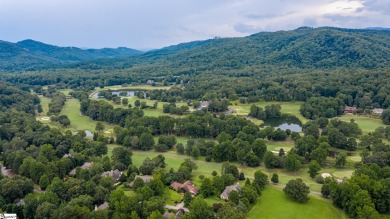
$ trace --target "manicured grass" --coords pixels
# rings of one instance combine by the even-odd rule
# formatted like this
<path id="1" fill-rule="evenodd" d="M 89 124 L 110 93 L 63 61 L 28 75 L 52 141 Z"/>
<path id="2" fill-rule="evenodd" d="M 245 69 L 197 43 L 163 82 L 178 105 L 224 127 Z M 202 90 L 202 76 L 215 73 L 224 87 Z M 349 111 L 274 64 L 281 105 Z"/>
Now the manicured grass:
<path id="1" fill-rule="evenodd" d="M 228 106 L 236 111 L 235 115 L 243 115 L 247 116 L 250 111 L 250 107 L 254 104 L 265 109 L 265 106 L 273 104 L 276 104 L 281 105 L 281 112 L 284 114 L 290 114 L 296 116 L 302 123 L 306 123 L 308 120 L 301 115 L 299 111 L 300 107 L 302 104 L 302 102 L 262 102 L 247 104 L 242 104 L 236 101 L 237 102 L 233 102 L 233 106 Z"/>
<path id="2" fill-rule="evenodd" d="M 164 190 L 164 197 L 166 200 L 166 204 L 171 205 L 175 205 L 183 200 L 183 194 L 178 193 L 175 191 L 166 187 Z"/>
<path id="3" fill-rule="evenodd" d="M 75 99 L 67 99 L 63 108 L 61 112 L 61 115 L 67 115 L 71 122 L 71 126 L 66 129 L 77 130 L 88 130 L 92 132 L 94 131 L 97 122 L 93 120 L 86 116 L 81 115 L 80 110 L 80 104 L 79 100 Z M 111 131 L 112 133 L 113 127 L 114 126 L 104 122 L 103 123 L 105 126 L 105 131 Z"/>
<path id="4" fill-rule="evenodd" d="M 38 96 L 41 102 L 41 104 L 43 111 L 41 114 L 41 116 L 46 116 L 48 111 L 49 110 L 48 105 L 51 101 L 51 99 L 43 96 L 41 95 Z"/>
<path id="5" fill-rule="evenodd" d="M 294 142 L 292 141 L 287 140 L 285 141 L 271 141 L 266 143 L 267 145 L 267 149 L 268 151 L 279 152 L 279 151 L 282 147 L 284 151 L 287 152 L 291 150 L 294 146 Z"/>
<path id="6" fill-rule="evenodd" d="M 67 96 L 69 96 L 69 93 L 73 90 L 71 89 L 64 89 L 62 90 L 58 90 Z"/>
<path id="7" fill-rule="evenodd" d="M 270 170 L 266 169 L 263 165 L 258 167 L 249 167 L 233 163 L 233 164 L 237 165 L 240 171 L 244 172 L 245 176 L 253 180 L 253 176 L 256 171 L 260 170 L 267 174 L 271 178 L 272 174 L 276 172 L 279 176 L 280 184 L 285 185 L 290 179 L 302 178 L 303 182 L 307 184 L 313 192 L 316 192 L 318 196 L 321 189 L 321 184 L 316 183 L 314 179 L 311 179 L 308 173 L 308 168 L 304 168 L 294 173 L 290 173 L 282 169 L 274 169 Z M 133 151 L 133 157 L 132 155 L 133 164 L 137 166 L 137 167 L 141 165 L 143 161 L 146 157 L 152 158 L 160 154 L 164 155 L 166 164 L 167 164 L 166 171 L 173 167 L 176 171 L 182 162 L 187 158 L 191 157 L 184 155 L 179 155 L 173 150 L 167 152 L 161 153 L 156 152 L 151 150 L 152 151 Z M 197 160 L 194 160 L 198 167 L 197 169 L 193 171 L 193 180 L 195 184 L 200 186 L 201 182 L 199 178 L 200 175 L 203 175 L 207 177 L 211 177 L 211 173 L 215 170 L 220 174 L 222 166 L 222 163 L 208 162 L 204 161 L 202 157 Z M 350 177 L 355 169 L 347 168 L 324 168 L 320 170 L 320 173 L 329 173 L 334 176 L 341 179 L 345 177 Z M 111 157 L 113 148 L 118 147 L 118 145 L 108 145 L 108 156 Z"/>
<path id="8" fill-rule="evenodd" d="M 116 85 L 112 86 L 107 86 L 103 88 L 96 87 L 95 89 L 96 91 L 112 89 L 110 90 L 129 90 L 133 89 L 138 90 L 150 90 L 165 89 L 167 90 L 171 88 L 173 86 L 158 86 L 144 85 L 140 85 L 132 86 L 134 85 L 123 86 L 119 85 Z"/>
<path id="9" fill-rule="evenodd" d="M 336 117 L 343 121 L 349 121 L 352 119 L 356 120 L 355 121 L 363 131 L 363 134 L 367 134 L 367 133 L 375 131 L 375 129 L 381 126 L 386 127 L 386 125 L 380 119 L 376 118 L 363 116 L 350 114 L 347 114 L 340 117 Z"/>
<path id="10" fill-rule="evenodd" d="M 211 196 L 213 197 L 209 197 L 204 199 L 209 206 L 213 206 L 214 203 L 220 203 L 224 204 L 225 202 L 225 201 L 220 199 L 220 198 L 216 196 Z"/>
<path id="11" fill-rule="evenodd" d="M 177 143 L 183 143 L 181 144 L 186 145 L 188 140 L 192 139 L 191 138 L 184 136 L 176 136 Z M 157 145 L 158 141 L 158 140 L 160 136 L 154 136 L 154 140 Z M 208 142 L 208 139 L 204 139 L 207 140 Z M 214 139 L 209 139 L 212 140 Z"/>
<path id="12" fill-rule="evenodd" d="M 134 101 L 139 100 L 146 103 L 148 107 L 143 109 L 142 109 L 144 113 L 145 116 L 155 117 L 162 116 L 168 116 L 176 118 L 186 117 L 186 114 L 180 115 L 176 115 L 167 113 L 163 113 L 163 106 L 164 104 L 168 104 L 168 102 L 158 102 L 157 108 L 152 108 L 152 107 L 156 101 L 157 100 L 144 99 L 140 99 L 137 97 L 121 97 L 128 99 L 133 108 L 135 106 Z M 114 104 L 113 101 L 101 98 L 102 99 L 94 99 L 104 101 L 111 104 L 115 108 L 123 108 L 127 109 L 129 107 L 121 104 Z M 178 107 L 188 104 L 185 102 L 179 102 L 174 104 Z M 190 107 L 189 112 L 193 111 L 194 110 Z"/>
<path id="13" fill-rule="evenodd" d="M 254 207 L 249 211 L 247 218 L 252 219 L 262 218 L 267 219 L 267 218 L 274 219 L 283 219 L 287 218 L 292 219 L 303 219 L 307 218 L 326 219 L 332 218 L 333 219 L 342 218 L 346 218 L 346 216 L 343 212 L 332 205 L 330 201 L 322 198 L 311 196 L 308 202 L 302 203 L 295 202 L 286 197 L 283 192 L 272 187 L 268 187 L 263 191 L 261 196 Z"/>

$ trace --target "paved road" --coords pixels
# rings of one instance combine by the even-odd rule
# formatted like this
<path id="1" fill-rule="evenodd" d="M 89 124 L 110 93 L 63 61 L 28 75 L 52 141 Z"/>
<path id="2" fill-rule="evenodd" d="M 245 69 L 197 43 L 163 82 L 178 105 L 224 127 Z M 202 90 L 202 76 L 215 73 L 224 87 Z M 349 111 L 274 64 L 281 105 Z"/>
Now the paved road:
<path id="1" fill-rule="evenodd" d="M 184 208 L 184 204 L 183 202 L 175 206 L 171 205 L 165 205 L 165 208 L 169 209 L 174 210 L 184 209 L 185 212 L 189 212 L 189 209 L 188 208 Z"/>

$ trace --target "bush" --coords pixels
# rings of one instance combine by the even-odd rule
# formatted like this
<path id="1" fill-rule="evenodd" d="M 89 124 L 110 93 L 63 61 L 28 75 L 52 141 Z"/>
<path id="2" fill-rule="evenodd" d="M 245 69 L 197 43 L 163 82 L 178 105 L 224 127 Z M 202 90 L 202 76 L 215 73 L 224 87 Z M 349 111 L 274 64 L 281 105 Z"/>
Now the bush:
<path id="1" fill-rule="evenodd" d="M 319 184 L 324 184 L 325 183 L 325 179 L 320 175 L 318 175 L 315 179 L 315 181 Z"/>
<path id="2" fill-rule="evenodd" d="M 286 186 L 283 190 L 286 195 L 292 199 L 298 202 L 306 202 L 309 200 L 308 195 L 310 193 L 309 188 L 305 183 L 303 183 L 302 179 L 298 178 L 297 179 L 289 181 Z"/>

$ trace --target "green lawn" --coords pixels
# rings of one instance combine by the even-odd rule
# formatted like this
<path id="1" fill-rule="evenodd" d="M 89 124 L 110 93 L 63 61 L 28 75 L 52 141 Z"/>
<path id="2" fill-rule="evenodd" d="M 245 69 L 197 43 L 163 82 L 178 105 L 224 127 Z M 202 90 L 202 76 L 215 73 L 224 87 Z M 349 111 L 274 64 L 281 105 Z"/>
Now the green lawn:
<path id="1" fill-rule="evenodd" d="M 175 205 L 183 200 L 183 194 L 178 193 L 175 191 L 166 187 L 164 190 L 164 197 L 166 200 L 166 204 L 173 205 Z"/>
<path id="2" fill-rule="evenodd" d="M 80 110 L 80 104 L 79 100 L 75 99 L 67 99 L 63 108 L 60 114 L 63 115 L 67 115 L 71 122 L 71 126 L 67 129 L 76 130 L 88 130 L 92 132 L 94 131 L 97 122 L 93 120 L 86 116 L 81 115 Z M 104 122 L 103 122 L 105 126 L 105 131 L 109 131 L 112 132 L 114 126 Z"/>
<path id="3" fill-rule="evenodd" d="M 103 88 L 96 87 L 95 89 L 96 91 L 112 89 L 110 90 L 133 90 L 131 89 L 138 90 L 149 90 L 164 89 L 168 90 L 173 86 L 160 86 L 142 85 L 131 85 L 125 86 L 119 85 L 115 85 L 113 86 L 107 86 Z"/>
<path id="4" fill-rule="evenodd" d="M 336 117 L 343 121 L 349 121 L 352 119 L 356 120 L 355 121 L 359 126 L 362 130 L 364 134 L 368 134 L 366 133 L 372 132 L 377 128 L 381 126 L 385 127 L 386 125 L 380 119 L 371 117 L 356 115 L 351 114 L 347 114 L 340 117 Z"/>
<path id="5" fill-rule="evenodd" d="M 327 219 L 348 218 L 343 212 L 332 205 L 330 201 L 325 199 L 316 197 L 310 196 L 310 200 L 304 204 L 295 202 L 286 197 L 283 192 L 272 187 L 267 187 L 263 192 L 257 203 L 251 210 L 248 214 L 247 218 L 252 219 L 262 218 L 267 219 L 267 218 L 272 219 L 303 219 L 307 218 L 309 219 L 313 218 L 320 219 Z"/>
<path id="6" fill-rule="evenodd" d="M 38 96 L 41 102 L 41 104 L 43 111 L 41 114 L 41 116 L 46 116 L 48 111 L 49 110 L 48 105 L 51 101 L 51 99 L 43 96 L 41 95 Z"/>
<path id="7" fill-rule="evenodd" d="M 300 107 L 302 104 L 302 102 L 263 102 L 247 104 L 242 104 L 237 101 L 235 101 L 232 106 L 229 107 L 237 111 L 236 112 L 235 115 L 247 115 L 249 114 L 251 105 L 255 104 L 257 106 L 262 107 L 264 110 L 266 105 L 276 104 L 281 105 L 281 112 L 284 114 L 290 114 L 296 116 L 302 123 L 306 123 L 308 120 L 301 115 L 299 111 Z"/>
<path id="8" fill-rule="evenodd" d="M 292 141 L 288 141 L 288 140 L 286 141 L 275 141 L 267 142 L 267 149 L 268 151 L 279 152 L 279 151 L 282 147 L 284 151 L 287 152 L 291 150 L 294 146 L 294 142 Z"/>
<path id="9" fill-rule="evenodd" d="M 315 182 L 315 180 L 310 178 L 307 168 L 303 168 L 295 173 L 290 173 L 282 169 L 274 169 L 270 170 L 266 169 L 263 165 L 258 167 L 249 167 L 241 165 L 234 163 L 248 178 L 253 179 L 253 176 L 256 171 L 260 170 L 267 174 L 270 179 L 273 173 L 277 173 L 279 177 L 280 184 L 286 184 L 289 180 L 297 178 L 297 177 L 302 178 L 303 182 L 307 184 L 312 191 L 319 193 L 322 185 Z M 137 167 L 141 165 L 143 161 L 146 157 L 152 158 L 160 154 L 164 155 L 167 166 L 167 170 L 173 168 L 177 170 L 184 159 L 189 158 L 189 156 L 179 155 L 173 150 L 167 152 L 161 153 L 152 150 L 150 151 L 133 151 L 133 157 L 132 155 L 133 164 L 137 166 Z M 215 170 L 220 174 L 222 166 L 222 163 L 208 162 L 204 161 L 204 157 L 200 157 L 198 160 L 194 160 L 198 167 L 199 168 L 193 171 L 193 180 L 195 184 L 200 186 L 202 182 L 198 179 L 199 175 L 203 175 L 207 177 L 211 177 L 211 173 Z M 347 168 L 324 168 L 320 170 L 320 173 L 329 173 L 334 176 L 341 179 L 345 177 L 350 177 L 355 169 Z M 118 145 L 108 145 L 108 156 L 111 157 L 113 148 L 118 147 Z"/>

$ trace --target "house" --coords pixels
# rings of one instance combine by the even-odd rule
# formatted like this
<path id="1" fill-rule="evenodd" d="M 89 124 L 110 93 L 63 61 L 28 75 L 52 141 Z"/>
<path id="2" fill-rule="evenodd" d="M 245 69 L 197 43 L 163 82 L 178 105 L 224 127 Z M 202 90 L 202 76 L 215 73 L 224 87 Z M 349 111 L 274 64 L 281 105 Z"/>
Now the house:
<path id="1" fill-rule="evenodd" d="M 228 110 L 223 112 L 223 114 L 227 115 L 237 112 L 233 109 L 229 108 Z"/>
<path id="2" fill-rule="evenodd" d="M 179 208 L 175 216 L 176 219 L 179 219 L 184 213 L 185 215 L 185 210 L 183 208 Z"/>
<path id="3" fill-rule="evenodd" d="M 150 79 L 149 81 L 148 79 L 146 83 L 148 84 L 152 84 L 156 81 Z"/>
<path id="4" fill-rule="evenodd" d="M 24 199 L 20 199 L 19 202 L 16 203 L 17 206 L 24 206 L 25 204 L 25 200 Z"/>
<path id="5" fill-rule="evenodd" d="M 355 107 L 346 106 L 344 109 L 344 113 L 346 114 L 347 113 L 354 113 L 359 109 Z"/>
<path id="6" fill-rule="evenodd" d="M 220 198 L 224 200 L 228 200 L 229 195 L 231 191 L 235 191 L 239 192 L 241 190 L 241 186 L 239 184 L 235 184 L 237 185 L 226 186 L 224 190 L 220 196 Z"/>
<path id="7" fill-rule="evenodd" d="M 135 180 L 138 178 L 142 179 L 144 183 L 149 183 L 152 179 L 153 181 L 153 176 L 147 175 L 141 175 L 143 176 L 139 175 L 136 175 L 133 181 L 129 183 L 131 184 L 128 185 L 133 186 Z"/>
<path id="8" fill-rule="evenodd" d="M 197 110 L 201 110 L 201 109 L 209 107 L 209 103 L 210 105 L 209 101 L 200 101 L 200 105 L 195 109 Z"/>
<path id="9" fill-rule="evenodd" d="M 95 211 L 100 210 L 108 209 L 109 205 L 108 202 L 105 201 L 104 203 L 98 206 L 95 205 Z"/>
<path id="10" fill-rule="evenodd" d="M 1 169 L 1 173 L 3 176 L 7 176 L 11 178 L 15 176 L 15 174 L 13 170 L 11 169 L 7 169 L 6 167 L 2 167 Z"/>
<path id="11" fill-rule="evenodd" d="M 385 109 L 380 108 L 376 108 L 372 110 L 372 113 L 376 115 L 382 115 L 382 114 L 384 110 Z"/>
<path id="12" fill-rule="evenodd" d="M 121 176 L 123 172 L 118 170 L 118 169 L 114 170 L 108 171 L 102 173 L 101 176 L 104 177 L 110 177 L 117 181 L 118 181 Z"/>
<path id="13" fill-rule="evenodd" d="M 90 162 L 87 162 L 83 164 L 80 168 L 83 169 L 88 169 L 93 166 L 91 165 L 94 163 Z M 71 171 L 70 171 L 69 175 L 76 175 L 76 172 L 77 168 L 75 168 Z"/>
<path id="14" fill-rule="evenodd" d="M 189 180 L 186 181 L 186 182 L 182 184 L 178 182 L 173 182 L 170 186 L 171 188 L 178 192 L 189 192 L 194 196 L 198 194 L 199 193 L 199 189 Z"/>
<path id="15" fill-rule="evenodd" d="M 167 219 L 169 219 L 176 218 L 174 213 L 168 211 L 164 213 L 163 217 Z"/>
<path id="16" fill-rule="evenodd" d="M 65 155 L 61 158 L 74 158 L 74 155 L 69 153 L 70 154 L 63 154 Z"/>

